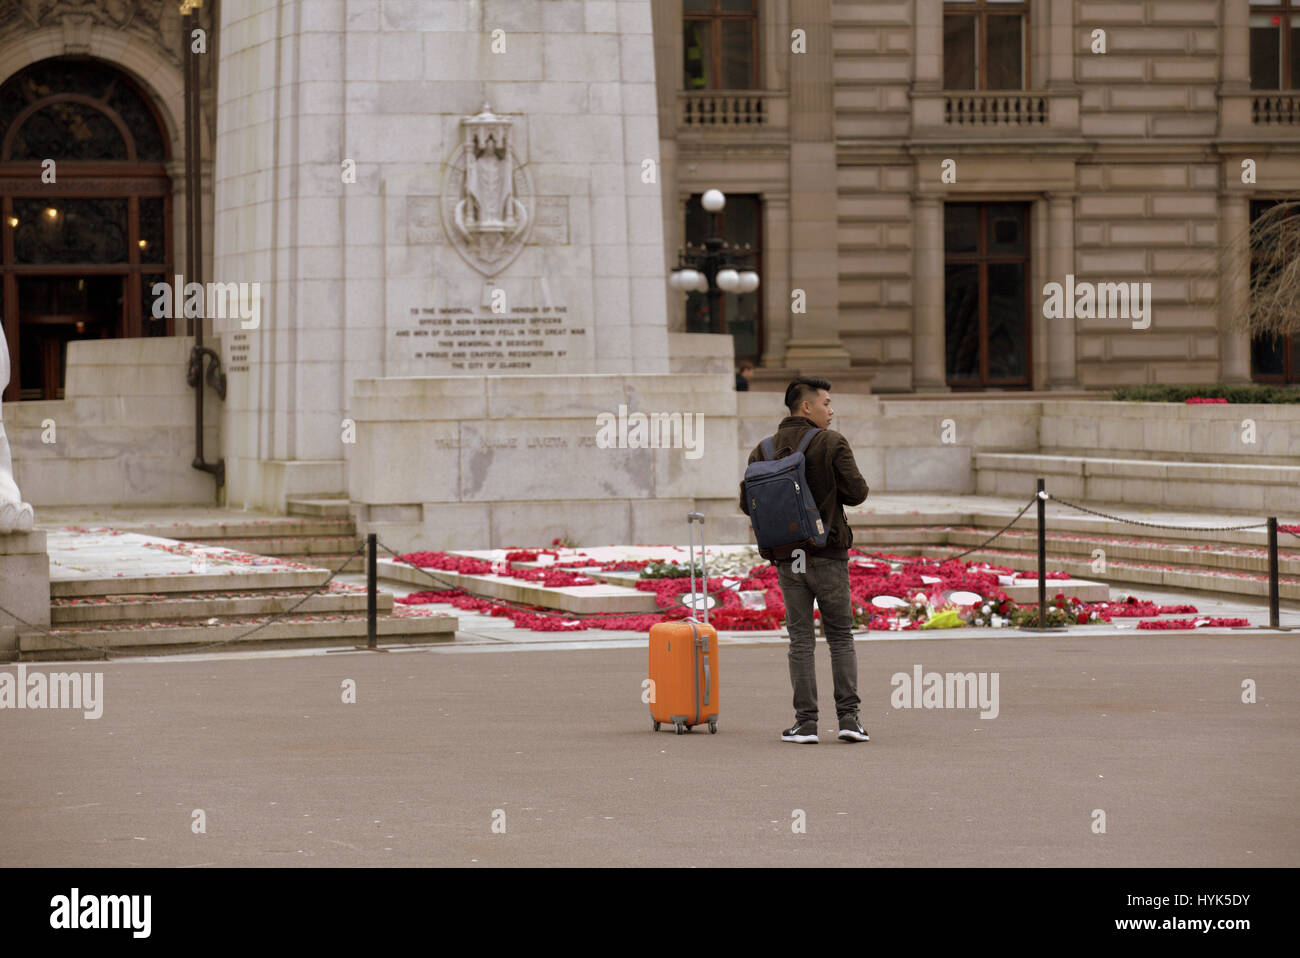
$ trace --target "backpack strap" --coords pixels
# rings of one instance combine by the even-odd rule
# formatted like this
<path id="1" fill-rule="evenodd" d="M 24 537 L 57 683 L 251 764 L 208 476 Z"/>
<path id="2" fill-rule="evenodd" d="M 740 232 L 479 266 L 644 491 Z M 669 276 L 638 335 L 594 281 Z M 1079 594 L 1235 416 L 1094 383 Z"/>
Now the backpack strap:
<path id="1" fill-rule="evenodd" d="M 764 459 L 770 460 L 775 458 L 775 450 L 773 442 L 774 437 L 770 436 L 763 439 L 760 446 Z"/>
<path id="2" fill-rule="evenodd" d="M 818 433 L 822 431 L 820 427 L 814 426 L 807 431 L 801 439 L 796 451 L 801 453 L 804 452 L 813 437 Z"/>

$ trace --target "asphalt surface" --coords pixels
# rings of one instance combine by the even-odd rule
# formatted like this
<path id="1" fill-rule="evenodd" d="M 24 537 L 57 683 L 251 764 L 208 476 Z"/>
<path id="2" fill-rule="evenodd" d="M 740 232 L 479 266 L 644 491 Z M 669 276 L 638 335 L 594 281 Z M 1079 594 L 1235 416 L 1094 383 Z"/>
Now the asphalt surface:
<path id="1" fill-rule="evenodd" d="M 105 710 L 98 721 L 64 710 L 0 710 L 0 866 L 608 866 L 871 865 L 1294 866 L 1300 863 L 1299 768 L 1300 646 L 1294 636 L 1232 638 L 1027 636 L 931 641 L 858 641 L 862 718 L 873 741 L 849 746 L 837 741 L 827 648 L 817 642 L 822 740 L 817 746 L 783 743 L 778 732 L 793 719 L 785 652 L 781 644 L 722 648 L 719 734 L 653 732 L 640 689 L 647 668 L 645 648 L 306 654 L 155 662 L 35 663 L 27 671 L 103 671 Z M 926 672 L 998 672 L 999 715 L 988 719 L 969 709 L 894 709 L 890 676 L 920 664 Z M 1247 678 L 1258 685 L 1255 705 L 1240 701 Z M 356 681 L 356 704 L 341 701 L 346 679 Z M 1098 808 L 1105 813 L 1105 834 L 1094 832 Z M 193 830 L 199 808 L 206 831 Z"/>

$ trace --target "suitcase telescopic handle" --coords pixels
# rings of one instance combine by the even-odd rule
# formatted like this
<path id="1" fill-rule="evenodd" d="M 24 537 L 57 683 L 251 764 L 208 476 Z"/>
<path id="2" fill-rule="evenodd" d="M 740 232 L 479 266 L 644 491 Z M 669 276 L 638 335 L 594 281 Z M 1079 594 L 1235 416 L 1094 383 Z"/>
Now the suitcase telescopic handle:
<path id="1" fill-rule="evenodd" d="M 694 542 L 693 522 L 700 522 L 700 536 L 703 602 L 704 614 L 704 624 L 708 624 L 707 570 L 703 541 L 703 529 L 704 517 L 702 513 L 696 512 L 691 512 L 687 514 L 688 524 L 688 545 L 690 549 L 690 556 L 692 600 L 693 607 L 695 603 L 694 566 L 693 552 Z"/>

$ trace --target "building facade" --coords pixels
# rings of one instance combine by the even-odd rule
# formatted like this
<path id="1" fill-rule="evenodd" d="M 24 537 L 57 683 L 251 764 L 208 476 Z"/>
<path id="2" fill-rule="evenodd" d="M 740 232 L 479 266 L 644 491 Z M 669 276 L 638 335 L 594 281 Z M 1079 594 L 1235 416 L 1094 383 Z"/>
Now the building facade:
<path id="1" fill-rule="evenodd" d="M 714 233 L 751 249 L 764 281 L 758 294 L 724 297 L 722 329 L 735 335 L 737 359 L 751 359 L 775 379 L 792 369 L 831 372 L 883 392 L 1002 388 L 1087 389 L 1146 382 L 1294 382 L 1300 379 L 1300 353 L 1294 341 L 1261 341 L 1229 327 L 1241 307 L 1251 219 L 1271 203 L 1300 196 L 1300 0 L 654 0 L 653 16 L 667 266 L 675 265 L 679 247 Z M 185 244 L 181 17 L 177 3 L 4 2 L 0 7 L 0 201 L 4 202 L 3 309 L 16 372 L 7 399 L 58 397 L 67 341 L 78 338 L 183 334 L 186 324 L 151 317 L 148 287 L 174 271 Z M 211 0 L 195 11 L 209 50 L 200 71 L 203 262 L 211 269 L 219 3 Z M 1043 289 L 1074 284 L 1149 284 L 1148 320 L 1083 309 L 1048 318 Z M 670 328 L 698 332 L 711 328 L 703 296 L 669 294 Z M 697 197 L 708 188 L 723 188 L 731 200 L 718 222 L 701 213 Z M 39 182 L 39 161 L 48 153 L 61 162 L 59 190 Z"/>
<path id="2" fill-rule="evenodd" d="M 1271 203 L 1300 195 L 1300 4 L 1289 0 L 667 0 L 655 4 L 660 117 L 671 251 L 702 236 L 690 223 L 694 196 L 713 186 L 758 207 L 758 226 L 734 235 L 762 243 L 762 303 L 729 302 L 738 355 L 769 368 L 827 371 L 842 380 L 867 379 L 875 392 L 1005 388 L 1096 389 L 1133 383 L 1300 382 L 1297 343 L 1253 338 L 1231 327 L 1247 292 L 1250 221 Z M 1146 318 L 1088 306 L 1048 319 L 1044 287 L 1071 284 L 1150 293 Z M 693 329 L 699 305 L 674 301 L 675 328 Z M 799 312 L 791 290 L 807 294 Z"/>

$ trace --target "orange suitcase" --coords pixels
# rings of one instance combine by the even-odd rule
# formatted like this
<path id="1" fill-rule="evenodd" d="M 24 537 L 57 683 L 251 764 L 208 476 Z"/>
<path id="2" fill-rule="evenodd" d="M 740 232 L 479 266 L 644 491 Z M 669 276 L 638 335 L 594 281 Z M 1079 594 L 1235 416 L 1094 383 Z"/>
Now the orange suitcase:
<path id="1" fill-rule="evenodd" d="M 707 570 L 705 565 L 702 532 L 703 514 L 691 513 L 687 515 L 690 551 L 692 616 L 685 620 L 661 623 L 653 626 L 649 634 L 649 677 L 652 683 L 650 709 L 654 731 L 658 731 L 662 723 L 672 723 L 678 735 L 690 731 L 694 725 L 707 723 L 710 733 L 716 733 L 718 713 L 718 639 L 716 629 L 708 624 Z M 701 523 L 701 564 L 704 577 L 702 602 L 696 598 L 692 522 Z M 703 608 L 703 623 L 695 618 Z"/>

